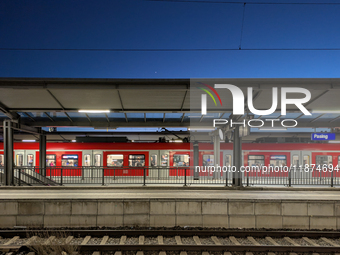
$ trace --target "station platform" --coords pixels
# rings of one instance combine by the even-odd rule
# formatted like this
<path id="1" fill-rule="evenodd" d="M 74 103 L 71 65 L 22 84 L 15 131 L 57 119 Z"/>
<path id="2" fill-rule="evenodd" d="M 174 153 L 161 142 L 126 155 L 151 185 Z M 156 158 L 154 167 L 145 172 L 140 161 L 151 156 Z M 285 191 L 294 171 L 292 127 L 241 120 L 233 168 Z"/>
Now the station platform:
<path id="1" fill-rule="evenodd" d="M 37 227 L 105 227 L 137 226 L 144 227 L 172 227 L 176 226 L 201 227 L 291 229 L 340 229 L 340 188 L 272 188 L 268 187 L 239 189 L 202 187 L 195 188 L 179 187 L 121 187 L 117 188 L 107 187 L 90 187 L 0 187 L 0 228 L 12 228 L 16 226 Z"/>

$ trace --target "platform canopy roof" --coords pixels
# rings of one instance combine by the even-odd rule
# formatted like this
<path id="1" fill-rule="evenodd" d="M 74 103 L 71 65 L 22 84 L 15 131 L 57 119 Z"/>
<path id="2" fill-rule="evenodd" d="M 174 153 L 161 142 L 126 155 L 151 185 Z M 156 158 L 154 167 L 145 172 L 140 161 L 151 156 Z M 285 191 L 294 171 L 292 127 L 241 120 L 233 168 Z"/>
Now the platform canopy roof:
<path id="1" fill-rule="evenodd" d="M 20 123 L 28 127 L 83 127 L 106 128 L 131 127 L 190 127 L 190 79 L 110 79 L 32 78 L 0 78 L 0 126 L 5 118 L 19 119 Z M 272 87 L 300 87 L 309 88 L 313 98 L 304 106 L 313 114 L 309 116 L 303 115 L 300 110 L 293 106 L 288 106 L 288 114 L 283 118 L 290 118 L 298 120 L 298 127 L 340 127 L 340 79 L 316 79 L 312 78 L 286 79 L 267 79 L 257 78 L 255 79 L 224 79 L 227 83 L 236 85 L 246 93 L 247 87 L 253 87 L 253 99 L 255 107 L 259 109 L 268 109 L 271 105 Z M 222 107 L 208 108 L 210 114 L 201 117 L 199 110 L 196 114 L 199 122 L 204 122 L 212 118 L 228 118 L 232 111 L 232 100 L 230 92 Z M 282 118 L 279 105 L 277 111 L 270 116 L 254 116 L 255 119 Z M 77 112 L 81 110 L 103 110 L 104 108 L 111 111 L 107 113 L 87 113 Z"/>

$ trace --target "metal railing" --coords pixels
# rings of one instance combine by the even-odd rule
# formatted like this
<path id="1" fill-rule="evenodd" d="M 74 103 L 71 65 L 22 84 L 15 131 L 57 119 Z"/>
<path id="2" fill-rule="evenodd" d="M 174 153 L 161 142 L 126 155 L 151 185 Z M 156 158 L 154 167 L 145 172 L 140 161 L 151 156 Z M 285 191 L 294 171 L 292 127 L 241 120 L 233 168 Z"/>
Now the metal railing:
<path id="1" fill-rule="evenodd" d="M 286 186 L 311 185 L 320 185 L 329 186 L 333 187 L 340 184 L 340 171 L 334 171 L 331 169 L 315 170 L 315 168 L 301 168 L 291 167 L 293 168 L 288 168 L 284 171 L 265 171 L 261 170 L 255 171 L 244 172 L 243 181 L 243 186 L 270 185 L 282 185 Z"/>
<path id="2" fill-rule="evenodd" d="M 214 172 L 207 169 L 207 171 L 196 171 L 194 167 L 184 166 L 186 167 L 114 167 L 93 166 L 89 167 L 48 167 L 44 169 L 37 167 L 14 167 L 14 176 L 16 185 L 42 185 L 93 184 L 104 185 L 127 184 L 145 185 L 154 184 L 165 184 L 169 185 L 174 184 L 187 186 L 192 185 L 212 185 L 231 186 L 233 179 L 233 172 L 229 171 Z M 312 169 L 294 168 L 287 168 L 286 171 L 265 171 L 261 170 L 253 171 L 245 171 L 241 173 L 243 186 L 258 186 L 277 185 L 286 186 L 309 185 L 323 185 L 332 187 L 340 184 L 340 171 L 316 171 Z M 0 183 L 4 184 L 4 169 L 0 167 Z M 42 171 L 46 173 L 46 177 L 41 175 Z"/>

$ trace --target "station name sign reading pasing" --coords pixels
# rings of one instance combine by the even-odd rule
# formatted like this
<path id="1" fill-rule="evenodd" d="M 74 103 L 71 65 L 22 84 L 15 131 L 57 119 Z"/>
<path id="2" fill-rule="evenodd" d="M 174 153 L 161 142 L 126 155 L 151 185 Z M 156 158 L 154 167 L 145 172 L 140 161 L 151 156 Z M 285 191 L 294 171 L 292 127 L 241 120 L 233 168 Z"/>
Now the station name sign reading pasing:
<path id="1" fill-rule="evenodd" d="M 311 136 L 311 140 L 335 140 L 336 136 L 336 134 L 334 133 L 312 133 Z"/>

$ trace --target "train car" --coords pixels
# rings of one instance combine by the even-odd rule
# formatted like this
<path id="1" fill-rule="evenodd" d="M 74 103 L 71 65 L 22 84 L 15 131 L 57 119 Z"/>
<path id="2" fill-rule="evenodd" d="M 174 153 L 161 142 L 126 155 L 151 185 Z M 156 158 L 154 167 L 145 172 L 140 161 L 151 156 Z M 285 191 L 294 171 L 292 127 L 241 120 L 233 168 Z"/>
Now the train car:
<path id="1" fill-rule="evenodd" d="M 80 168 L 72 171 L 72 175 L 87 177 L 91 175 L 91 171 L 82 171 L 80 167 L 104 167 L 104 176 L 143 176 L 143 167 L 152 168 L 159 168 L 158 172 L 147 173 L 148 177 L 154 174 L 161 177 L 193 175 L 193 171 L 186 172 L 182 169 L 188 166 L 193 166 L 193 158 L 190 143 L 47 143 L 46 167 Z M 248 176 L 266 177 L 270 176 L 287 177 L 288 173 L 285 169 L 294 167 L 303 169 L 310 168 L 313 177 L 329 176 L 333 170 L 333 176 L 340 176 L 339 166 L 340 162 L 340 144 L 306 143 L 302 144 L 296 143 L 269 144 L 259 143 L 244 143 L 242 147 L 243 151 L 243 166 L 256 167 L 247 172 Z M 39 143 L 14 143 L 14 162 L 16 166 L 39 167 Z M 208 143 L 200 143 L 199 148 L 199 166 L 216 166 L 214 158 L 213 145 Z M 221 143 L 220 159 L 219 166 L 231 166 L 233 161 L 233 143 Z M 3 165 L 3 144 L 0 144 L 0 166 Z M 47 169 L 46 175 L 61 175 L 60 170 L 56 170 L 52 173 Z M 214 176 L 210 171 L 202 171 L 200 176 Z M 273 171 L 264 171 L 263 166 L 272 167 Z M 64 171 L 63 176 L 71 175 L 71 172 Z M 226 177 L 222 172 L 218 177 Z M 117 167 L 122 169 L 116 171 Z"/>

